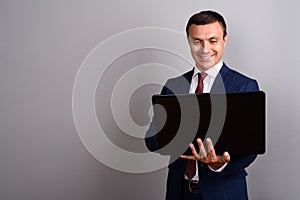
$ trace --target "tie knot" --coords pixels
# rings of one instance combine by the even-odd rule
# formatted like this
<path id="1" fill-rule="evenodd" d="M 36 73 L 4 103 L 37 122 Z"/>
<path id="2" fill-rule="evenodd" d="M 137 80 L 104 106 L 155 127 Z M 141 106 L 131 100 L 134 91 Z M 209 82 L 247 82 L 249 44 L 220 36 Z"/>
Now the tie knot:
<path id="1" fill-rule="evenodd" d="M 207 73 L 203 72 L 202 73 L 198 73 L 198 77 L 200 80 L 204 80 L 207 75 Z"/>

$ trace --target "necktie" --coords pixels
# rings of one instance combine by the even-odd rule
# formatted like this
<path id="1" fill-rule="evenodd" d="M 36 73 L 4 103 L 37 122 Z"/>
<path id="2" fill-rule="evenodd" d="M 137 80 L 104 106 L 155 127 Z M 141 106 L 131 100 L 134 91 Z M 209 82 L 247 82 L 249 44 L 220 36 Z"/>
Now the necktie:
<path id="1" fill-rule="evenodd" d="M 196 172 L 196 161 L 194 160 L 188 160 L 187 163 L 186 169 L 185 173 L 188 178 L 191 179 L 195 176 Z M 202 74 L 198 73 L 198 85 L 196 89 L 195 93 L 199 93 L 199 94 L 203 93 L 203 89 L 204 85 L 203 81 L 204 79 L 207 75 L 207 74 L 203 72 Z"/>

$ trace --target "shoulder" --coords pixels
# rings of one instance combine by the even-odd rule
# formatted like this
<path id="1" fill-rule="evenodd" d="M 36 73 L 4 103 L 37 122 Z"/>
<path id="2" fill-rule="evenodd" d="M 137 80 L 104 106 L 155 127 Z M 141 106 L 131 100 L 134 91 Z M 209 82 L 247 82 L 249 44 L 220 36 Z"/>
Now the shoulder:
<path id="1" fill-rule="evenodd" d="M 222 76 L 223 77 L 233 78 L 242 80 L 243 81 L 254 81 L 254 79 L 249 77 L 234 69 L 230 68 L 224 63 L 224 64 L 221 69 L 220 72 L 220 73 Z"/>
<path id="2" fill-rule="evenodd" d="M 166 81 L 166 83 L 163 88 L 161 93 L 164 94 L 174 94 L 187 93 L 189 89 L 193 73 L 193 69 L 179 76 L 171 78 Z"/>
<path id="3" fill-rule="evenodd" d="M 227 86 L 227 91 L 230 90 L 237 90 L 237 92 L 244 91 L 255 91 L 259 90 L 258 84 L 256 80 L 237 71 L 228 67 L 226 64 L 224 64 L 220 71 L 220 73 L 223 79 L 225 86 Z"/>

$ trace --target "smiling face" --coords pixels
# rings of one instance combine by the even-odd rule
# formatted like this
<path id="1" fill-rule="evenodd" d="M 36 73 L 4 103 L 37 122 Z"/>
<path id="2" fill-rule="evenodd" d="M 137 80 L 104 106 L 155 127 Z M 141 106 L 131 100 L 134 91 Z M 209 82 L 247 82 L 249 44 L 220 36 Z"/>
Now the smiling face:
<path id="1" fill-rule="evenodd" d="M 227 35 L 224 37 L 223 29 L 219 22 L 214 22 L 214 23 L 203 25 L 197 25 L 193 24 L 189 27 L 188 32 L 188 40 L 192 56 L 196 63 L 197 68 L 201 71 L 205 71 L 221 61 L 224 50 L 226 45 L 227 39 Z"/>

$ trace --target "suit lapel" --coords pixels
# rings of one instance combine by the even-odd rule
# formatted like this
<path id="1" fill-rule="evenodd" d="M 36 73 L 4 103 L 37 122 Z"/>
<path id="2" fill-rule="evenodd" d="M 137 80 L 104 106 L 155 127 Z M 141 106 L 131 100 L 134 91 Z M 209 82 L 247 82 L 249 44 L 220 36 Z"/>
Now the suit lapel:
<path id="1" fill-rule="evenodd" d="M 180 93 L 183 94 L 188 94 L 190 89 L 190 86 L 194 71 L 194 67 L 193 69 L 184 74 L 183 73 L 183 77 L 188 81 L 184 81 L 183 84 L 180 85 Z M 189 83 L 187 84 L 184 83 Z"/>
<path id="2" fill-rule="evenodd" d="M 231 72 L 231 70 L 227 67 L 225 63 L 224 63 L 222 67 L 215 80 L 211 89 L 211 93 L 225 93 L 226 91 L 227 82 L 228 82 Z"/>

